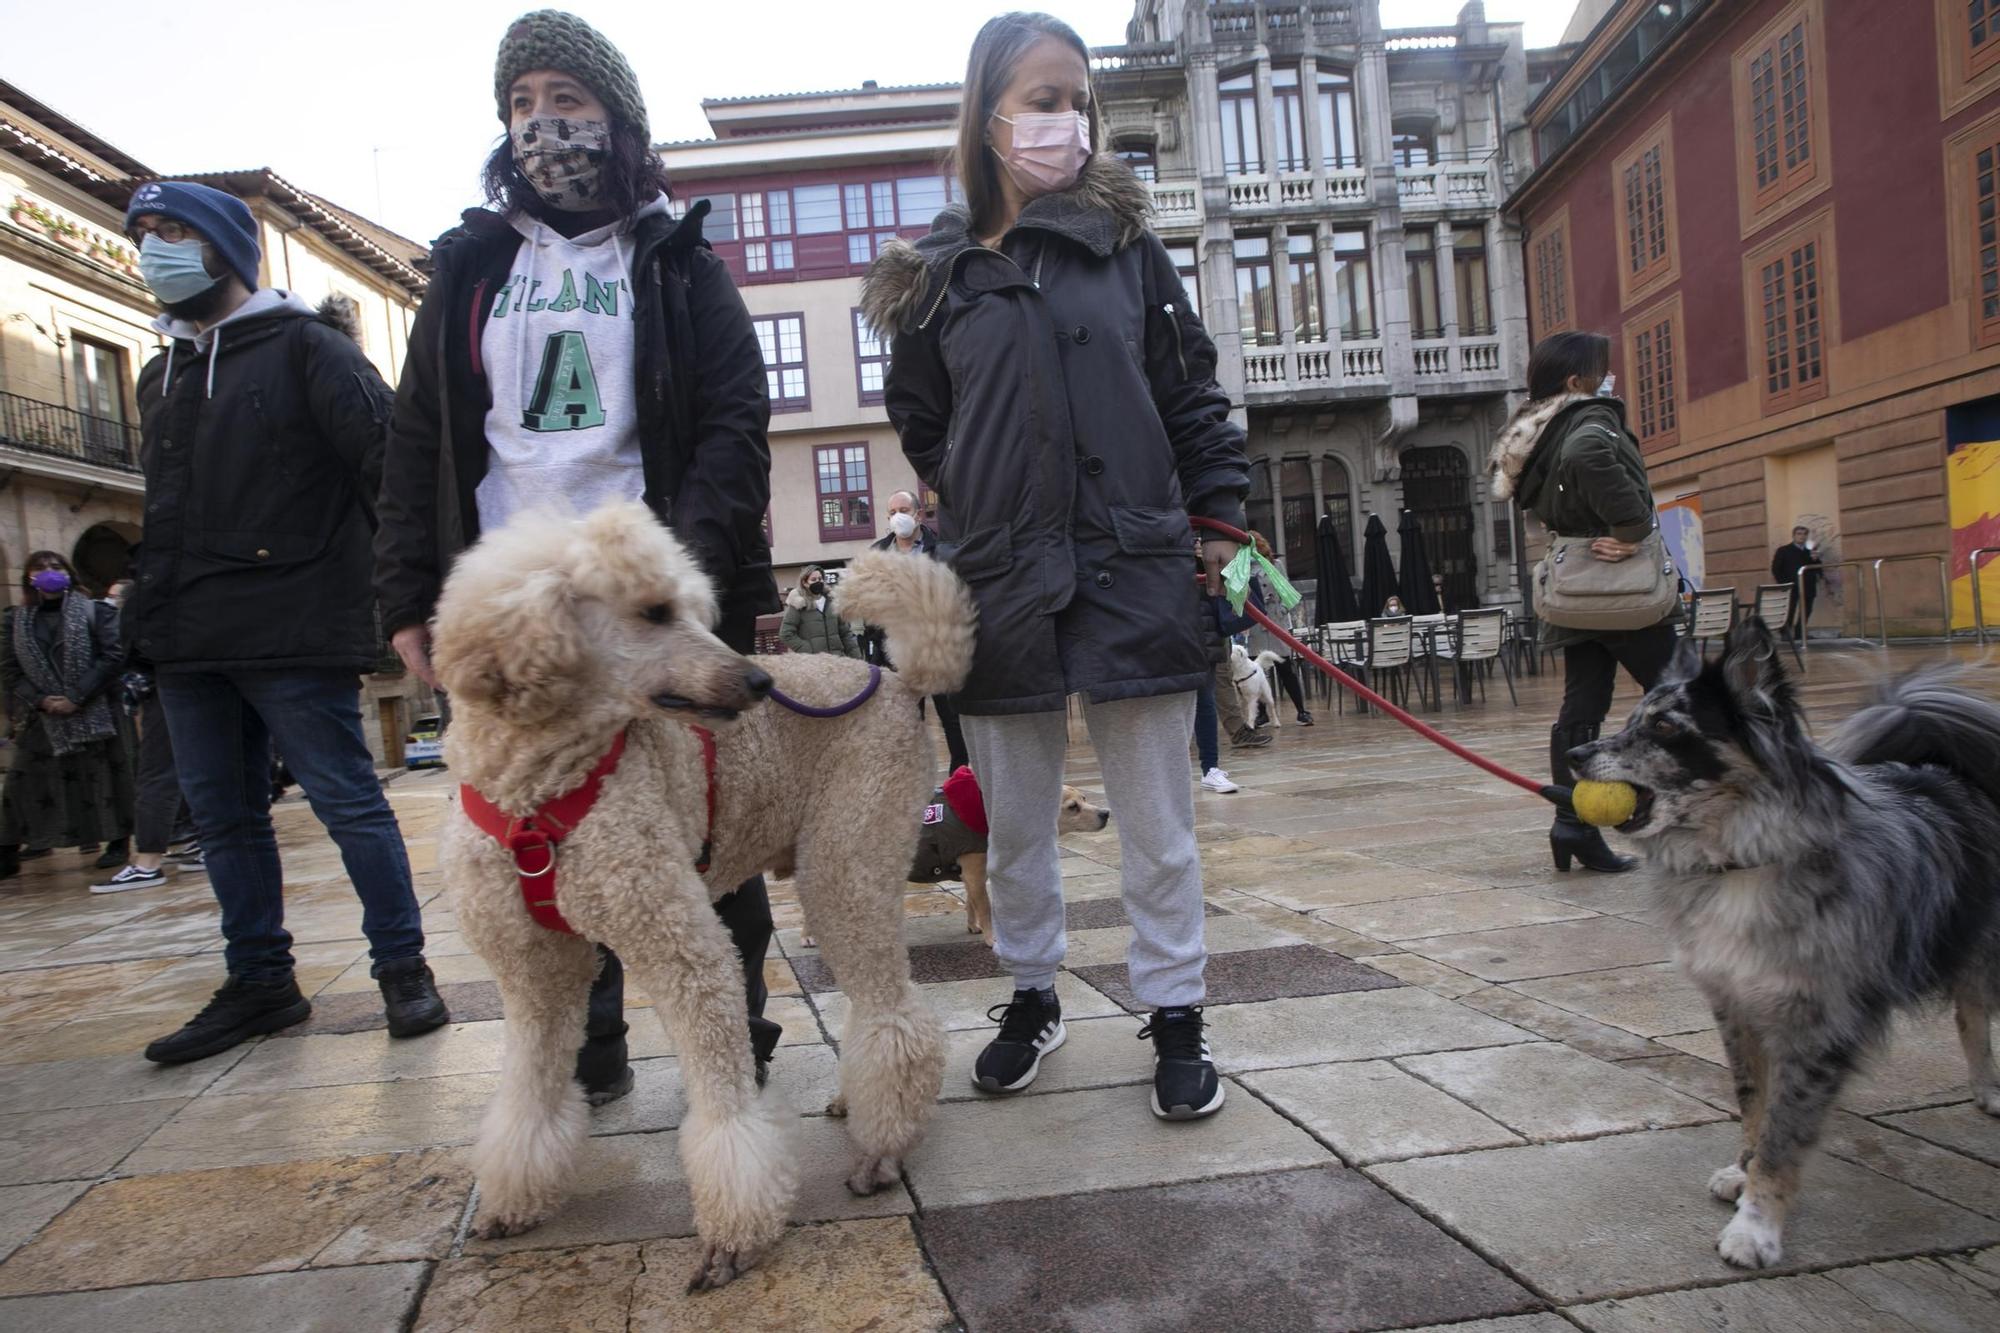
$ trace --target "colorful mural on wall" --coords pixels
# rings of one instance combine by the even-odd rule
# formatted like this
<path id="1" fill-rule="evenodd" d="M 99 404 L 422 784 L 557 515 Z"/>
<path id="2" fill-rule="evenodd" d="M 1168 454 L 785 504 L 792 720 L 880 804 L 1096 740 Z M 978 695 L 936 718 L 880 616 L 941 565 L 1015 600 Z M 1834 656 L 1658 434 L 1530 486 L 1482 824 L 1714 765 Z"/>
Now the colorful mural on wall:
<path id="1" fill-rule="evenodd" d="M 1658 520 L 1663 541 L 1688 587 L 1702 588 L 1705 580 L 1705 545 L 1700 492 L 1689 492 L 1657 503 Z"/>
<path id="2" fill-rule="evenodd" d="M 1990 398 L 1948 409 L 1946 423 L 1948 510 L 1952 536 L 1951 565 L 1952 623 L 1955 630 L 1974 627 L 1972 556 L 1977 550 L 2000 547 L 2000 399 Z M 2000 624 L 2000 554 L 1983 556 L 1978 572 L 1980 597 L 1987 624 Z"/>

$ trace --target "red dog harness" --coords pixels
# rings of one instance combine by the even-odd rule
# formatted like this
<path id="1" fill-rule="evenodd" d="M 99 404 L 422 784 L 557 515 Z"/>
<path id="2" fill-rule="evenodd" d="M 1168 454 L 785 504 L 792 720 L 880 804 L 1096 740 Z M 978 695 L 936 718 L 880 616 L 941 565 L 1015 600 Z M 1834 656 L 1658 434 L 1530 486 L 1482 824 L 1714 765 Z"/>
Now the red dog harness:
<path id="1" fill-rule="evenodd" d="M 557 909 L 555 872 L 558 845 L 575 830 L 595 804 L 605 779 L 616 770 L 627 741 L 623 730 L 577 788 L 549 801 L 525 817 L 511 818 L 468 784 L 460 784 L 461 807 L 475 826 L 506 848 L 514 857 L 524 904 L 536 924 L 561 933 L 577 934 Z M 701 741 L 706 789 L 707 824 L 703 844 L 694 868 L 705 875 L 710 865 L 717 798 L 715 778 L 716 746 L 713 734 L 705 728 L 691 727 Z"/>

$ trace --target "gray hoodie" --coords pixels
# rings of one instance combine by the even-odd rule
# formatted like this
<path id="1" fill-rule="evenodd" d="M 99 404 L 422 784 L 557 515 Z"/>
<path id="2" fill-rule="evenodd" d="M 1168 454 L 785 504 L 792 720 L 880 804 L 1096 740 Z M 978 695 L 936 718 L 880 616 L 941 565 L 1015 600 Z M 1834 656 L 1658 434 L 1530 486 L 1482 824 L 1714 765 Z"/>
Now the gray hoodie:
<path id="1" fill-rule="evenodd" d="M 203 331 L 191 322 L 163 313 L 153 321 L 152 327 L 170 340 L 167 363 L 161 393 L 164 398 L 171 388 L 174 371 L 173 359 L 175 346 L 182 341 L 191 341 L 198 351 L 208 356 L 208 365 L 205 396 L 212 399 L 214 395 L 214 370 L 219 342 L 217 331 L 233 323 L 287 308 L 309 315 L 315 313 L 311 306 L 295 294 L 276 288 L 261 288 L 251 294 L 241 306 Z"/>

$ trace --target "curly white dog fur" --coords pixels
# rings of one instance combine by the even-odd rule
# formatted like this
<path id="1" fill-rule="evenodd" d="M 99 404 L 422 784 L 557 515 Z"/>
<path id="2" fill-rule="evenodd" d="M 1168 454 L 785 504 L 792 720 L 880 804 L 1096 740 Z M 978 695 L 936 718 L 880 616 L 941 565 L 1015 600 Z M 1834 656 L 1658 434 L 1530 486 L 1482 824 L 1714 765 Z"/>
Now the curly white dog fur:
<path id="1" fill-rule="evenodd" d="M 676 1043 L 690 1107 L 679 1138 L 704 1253 L 689 1289 L 725 1284 L 782 1235 L 796 1187 L 786 1111 L 755 1084 L 741 965 L 710 903 L 761 870 L 791 875 L 806 918 L 852 1006 L 841 1045 L 841 1093 L 859 1154 L 848 1185 L 864 1195 L 894 1180 L 929 1117 L 943 1074 L 942 1030 L 909 980 L 901 900 L 920 809 L 934 787 L 933 765 L 909 759 L 929 749 L 916 701 L 961 686 L 971 658 L 975 612 L 958 578 L 938 562 L 864 555 L 841 586 L 844 613 L 887 629 L 898 668 L 867 703 L 837 719 L 811 719 L 759 700 L 772 684 L 807 704 L 836 705 L 864 688 L 867 668 L 834 655 L 745 659 L 714 638 L 715 597 L 692 558 L 642 505 L 620 504 L 579 519 L 532 514 L 485 538 L 455 565 L 436 614 L 436 666 L 455 707 L 445 753 L 454 774 L 512 816 L 526 814 L 578 785 L 624 727 L 628 746 L 592 810 L 561 846 L 556 902 L 577 935 L 546 930 L 527 915 L 513 858 L 455 808 L 441 843 L 440 864 L 466 937 L 494 972 L 503 999 L 507 1043 L 500 1085 L 476 1148 L 481 1236 L 515 1234 L 550 1217 L 566 1194 L 588 1113 L 572 1074 L 594 971 L 594 941 L 614 947 L 651 999 Z M 705 876 L 694 869 L 708 823 L 701 744 L 688 722 L 717 731 L 712 862 Z"/>

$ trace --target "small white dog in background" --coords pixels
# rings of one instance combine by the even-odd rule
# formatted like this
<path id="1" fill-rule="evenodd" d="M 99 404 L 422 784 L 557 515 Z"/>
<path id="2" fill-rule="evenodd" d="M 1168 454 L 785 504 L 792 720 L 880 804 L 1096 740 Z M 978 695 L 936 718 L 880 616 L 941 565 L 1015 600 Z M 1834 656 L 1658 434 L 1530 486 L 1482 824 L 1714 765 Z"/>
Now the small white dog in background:
<path id="1" fill-rule="evenodd" d="M 1259 706 L 1263 708 L 1273 727 L 1282 727 L 1281 719 L 1268 673 L 1279 659 L 1275 653 L 1263 651 L 1253 660 L 1241 644 L 1231 644 L 1230 673 L 1241 702 L 1246 725 L 1255 728 L 1259 723 Z"/>

